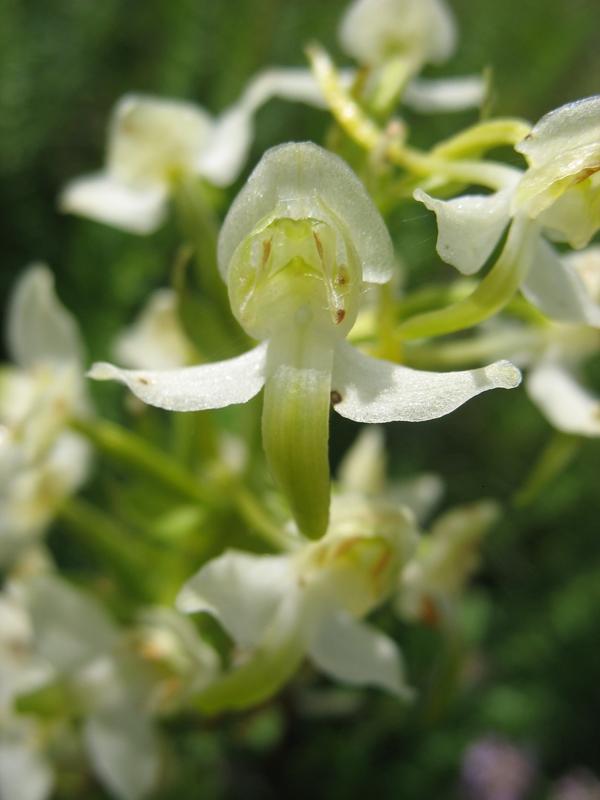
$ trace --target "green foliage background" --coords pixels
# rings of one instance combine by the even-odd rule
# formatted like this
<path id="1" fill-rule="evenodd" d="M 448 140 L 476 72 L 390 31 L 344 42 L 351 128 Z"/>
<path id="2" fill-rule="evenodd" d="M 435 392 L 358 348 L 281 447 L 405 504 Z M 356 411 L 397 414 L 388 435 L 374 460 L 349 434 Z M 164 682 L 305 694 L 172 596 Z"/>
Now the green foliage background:
<path id="1" fill-rule="evenodd" d="M 390 615 L 380 617 L 404 645 L 411 676 L 426 696 L 412 711 L 381 695 L 337 693 L 319 708 L 308 700 L 316 680 L 308 674 L 276 704 L 253 713 L 199 727 L 196 718 L 172 726 L 172 741 L 187 765 L 164 798 L 259 798 L 300 797 L 355 798 L 364 797 L 444 800 L 459 797 L 458 770 L 465 744 L 492 730 L 532 749 L 542 772 L 533 797 L 545 797 L 550 780 L 581 764 L 600 772 L 598 740 L 600 651 L 599 442 L 583 441 L 569 465 L 524 509 L 511 502 L 553 433 L 521 391 L 488 394 L 447 418 L 427 424 L 389 426 L 388 441 L 394 471 L 407 476 L 417 470 L 437 471 L 447 479 L 447 505 L 491 495 L 507 503 L 503 518 L 486 545 L 485 564 L 463 611 L 471 656 L 460 666 L 477 674 L 466 689 L 450 692 L 455 653 L 442 653 L 436 632 L 399 627 Z M 49 0 L 2 0 L 0 7 L 0 225 L 3 263 L 0 282 L 3 298 L 19 270 L 30 260 L 46 259 L 56 271 L 59 293 L 81 320 L 93 358 L 107 357 L 112 337 L 155 287 L 166 282 L 177 236 L 170 227 L 149 238 L 138 238 L 56 213 L 56 194 L 67 178 L 97 169 L 102 161 L 106 121 L 114 101 L 125 92 L 136 91 L 193 99 L 216 112 L 235 99 L 252 73 L 269 64 L 303 64 L 303 43 L 317 38 L 339 56 L 334 35 L 344 0 Z M 600 4 L 594 0 L 454 0 L 463 44 L 444 73 L 461 74 L 491 66 L 495 80 L 495 114 L 521 115 L 533 120 L 564 102 L 600 91 Z M 290 139 L 322 139 L 329 121 L 325 113 L 273 100 L 259 115 L 251 166 L 268 146 Z M 406 205 L 392 219 L 392 233 L 413 280 L 430 267 L 447 275 L 434 257 L 434 230 L 422 208 Z M 409 116 L 416 142 L 425 146 L 469 121 L 469 115 L 436 119 Z M 333 431 L 334 461 L 355 434 L 355 426 L 336 420 Z M 221 197 L 223 210 L 237 187 Z"/>

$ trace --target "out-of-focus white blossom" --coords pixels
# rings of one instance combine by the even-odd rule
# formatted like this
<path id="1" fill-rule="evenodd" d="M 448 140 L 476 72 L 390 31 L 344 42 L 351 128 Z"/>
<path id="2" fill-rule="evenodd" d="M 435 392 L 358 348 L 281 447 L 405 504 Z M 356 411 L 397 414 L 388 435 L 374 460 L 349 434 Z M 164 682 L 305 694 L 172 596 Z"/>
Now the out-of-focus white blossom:
<path id="1" fill-rule="evenodd" d="M 427 62 L 438 63 L 447 60 L 455 50 L 457 37 L 455 20 L 444 0 L 354 0 L 346 11 L 340 25 L 339 36 L 342 47 L 359 62 L 370 65 L 377 65 L 394 56 L 403 56 L 420 67 Z"/>
<path id="2" fill-rule="evenodd" d="M 402 573 L 396 607 L 402 615 L 410 619 L 420 619 L 433 622 L 451 613 L 454 606 L 468 580 L 479 565 L 481 543 L 484 536 L 499 516 L 498 504 L 489 500 L 484 500 L 453 508 L 442 514 L 431 526 L 429 532 L 422 536 L 414 556 L 409 562 Z"/>
<path id="3" fill-rule="evenodd" d="M 44 530 L 62 499 L 77 489 L 87 476 L 90 457 L 89 447 L 80 437 L 65 428 L 73 415 L 87 413 L 87 401 L 84 388 L 82 346 L 75 321 L 55 296 L 52 275 L 45 266 L 36 265 L 29 268 L 19 280 L 9 305 L 8 316 L 8 348 L 15 365 L 3 366 L 0 372 L 0 560 L 11 558 Z"/>
<path id="4" fill-rule="evenodd" d="M 194 349 L 181 326 L 177 312 L 177 296 L 173 290 L 164 288 L 154 292 L 133 324 L 121 333 L 116 342 L 114 348 L 116 359 L 128 367 L 140 369 L 162 369 L 186 366 L 194 355 Z"/>
<path id="5" fill-rule="evenodd" d="M 400 654 L 393 641 L 361 620 L 389 596 L 415 544 L 416 531 L 411 513 L 390 505 L 372 504 L 365 498 L 354 494 L 333 497 L 330 528 L 321 541 L 301 544 L 287 555 L 259 556 L 232 550 L 207 564 L 184 586 L 177 600 L 178 609 L 190 613 L 204 611 L 216 617 L 234 640 L 238 649 L 233 669 L 200 695 L 199 702 L 209 711 L 242 707 L 258 702 L 278 690 L 296 670 L 305 655 L 316 667 L 334 678 L 351 684 L 377 686 L 401 696 L 411 695 L 405 684 Z"/>

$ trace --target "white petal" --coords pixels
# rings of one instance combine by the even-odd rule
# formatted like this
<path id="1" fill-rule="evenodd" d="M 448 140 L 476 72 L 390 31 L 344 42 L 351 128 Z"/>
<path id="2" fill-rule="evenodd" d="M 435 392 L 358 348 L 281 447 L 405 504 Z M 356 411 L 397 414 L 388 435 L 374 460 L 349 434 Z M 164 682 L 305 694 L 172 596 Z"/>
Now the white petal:
<path id="1" fill-rule="evenodd" d="M 210 140 L 214 124 L 210 115 L 201 108 L 188 102 L 151 96 L 130 94 L 122 98 L 116 105 L 112 119 L 107 161 L 107 170 L 111 177 L 131 187 L 143 189 L 153 187 L 167 189 L 175 175 L 187 175 L 194 174 L 199 155 Z"/>
<path id="2" fill-rule="evenodd" d="M 407 698 L 412 694 L 405 682 L 401 655 L 396 645 L 390 638 L 344 613 L 330 614 L 320 621 L 312 633 L 308 645 L 308 654 L 317 667 L 336 679 L 356 685 L 378 687 Z"/>
<path id="3" fill-rule="evenodd" d="M 572 373 L 559 364 L 547 360 L 539 365 L 529 373 L 526 382 L 526 389 L 531 399 L 554 426 L 563 432 L 589 436 L 600 436 L 600 399 L 587 391 L 580 385 Z"/>
<path id="4" fill-rule="evenodd" d="M 306 103 L 321 108 L 326 108 L 326 103 L 319 87 L 311 71 L 303 68 L 275 68 L 262 71 L 252 79 L 239 101 L 228 109 L 217 119 L 208 144 L 201 154 L 198 163 L 198 171 L 218 186 L 226 186 L 232 183 L 238 176 L 247 159 L 254 133 L 254 116 L 260 107 L 275 96 L 287 100 Z M 349 82 L 352 76 L 348 70 L 343 75 L 344 82 Z"/>
<path id="5" fill-rule="evenodd" d="M 525 156 L 530 165 L 536 167 L 555 161 L 576 148 L 600 144 L 598 137 L 600 121 L 600 94 L 566 104 L 548 113 L 538 121 L 528 136 L 514 148 Z"/>
<path id="6" fill-rule="evenodd" d="M 380 494 L 385 490 L 387 461 L 383 428 L 376 426 L 369 426 L 362 430 L 344 456 L 338 468 L 338 482 L 344 491 L 376 494 Z"/>
<path id="7" fill-rule="evenodd" d="M 147 795 L 157 784 L 160 772 L 160 749 L 155 730 L 150 720 L 134 708 L 124 708 L 119 712 L 94 716 L 87 721 L 84 727 L 84 737 L 94 771 L 104 786 L 120 800 L 139 800 Z"/>
<path id="8" fill-rule="evenodd" d="M 433 473 L 423 473 L 414 477 L 396 482 L 391 485 L 389 491 L 390 498 L 398 505 L 407 506 L 414 514 L 418 522 L 422 523 L 432 512 L 439 503 L 444 493 L 444 483 L 440 477 Z"/>
<path id="9" fill-rule="evenodd" d="M 553 319 L 565 322 L 584 323 L 600 328 L 600 305 L 594 301 L 588 292 L 585 284 L 576 270 L 568 262 L 561 259 L 554 249 L 540 238 L 538 244 L 535 257 L 521 288 L 527 299 L 545 314 Z"/>
<path id="10" fill-rule="evenodd" d="M 27 598 L 33 626 L 37 652 L 59 671 L 71 672 L 81 667 L 96 657 L 109 651 L 114 644 L 117 630 L 101 605 L 91 596 L 79 591 L 60 578 L 51 575 L 37 576 L 28 585 Z"/>
<path id="11" fill-rule="evenodd" d="M 461 111 L 483 105 L 487 91 L 487 82 L 480 76 L 475 75 L 461 77 L 431 80 L 417 78 L 412 80 L 407 86 L 402 96 L 402 102 L 421 113 L 435 113 Z"/>
<path id="12" fill-rule="evenodd" d="M 103 173 L 87 176 L 76 179 L 67 184 L 59 199 L 59 206 L 62 211 L 75 214 L 134 233 L 147 234 L 157 229 L 164 219 L 166 208 L 166 192 L 162 187 L 133 188 Z"/>
<path id="13" fill-rule="evenodd" d="M 520 371 L 508 361 L 499 361 L 480 369 L 442 373 L 415 370 L 386 361 L 365 356 L 345 341 L 338 346 L 334 363 L 332 390 L 342 398 L 334 407 L 340 415 L 359 422 L 422 421 L 436 418 L 449 413 L 476 395 L 493 388 L 515 388 L 521 381 Z"/>
<path id="14" fill-rule="evenodd" d="M 205 611 L 215 616 L 239 645 L 257 645 L 272 621 L 283 598 L 293 590 L 294 582 L 288 558 L 283 556 L 260 556 L 234 551 L 230 551 L 210 562 L 185 584 L 176 601 L 177 607 L 181 612 L 191 613 Z"/>
<path id="15" fill-rule="evenodd" d="M 342 159 L 310 142 L 283 144 L 270 149 L 263 157 L 232 205 L 223 225 L 219 239 L 219 267 L 225 280 L 234 251 L 262 220 L 278 216 L 296 219 L 320 219 L 331 224 L 332 217 L 343 224 L 346 233 L 356 250 L 363 270 L 362 275 L 364 282 L 383 283 L 390 279 L 395 262 L 392 244 L 384 222 L 361 182 Z"/>
<path id="16" fill-rule="evenodd" d="M 189 363 L 192 347 L 181 326 L 177 313 L 177 295 L 173 289 L 162 288 L 152 294 L 141 312 L 132 325 L 125 329 L 116 340 L 114 349 L 116 360 L 131 368 L 140 369 L 164 369 L 183 366 Z"/>
<path id="17" fill-rule="evenodd" d="M 454 19 L 444 0 L 356 0 L 348 8 L 341 22 L 339 37 L 343 49 L 359 61 L 366 64 L 377 64 L 392 56 L 403 56 L 418 64 L 444 61 L 453 53 L 456 43 L 456 29 Z"/>
<path id="18" fill-rule="evenodd" d="M 54 778 L 52 770 L 48 762 L 35 748 L 35 744 L 29 743 L 26 739 L 22 741 L 0 738 L 0 797 L 4 800 L 47 800 L 51 794 Z"/>
<path id="19" fill-rule="evenodd" d="M 600 95 L 567 104 L 545 115 L 534 127 L 530 133 L 515 149 L 525 156 L 530 166 L 524 176 L 514 200 L 514 208 L 524 208 L 531 216 L 536 217 L 566 191 L 576 186 L 597 171 L 600 157 Z"/>
<path id="20" fill-rule="evenodd" d="M 481 268 L 493 251 L 510 219 L 509 210 L 513 188 L 508 188 L 489 195 L 467 195 L 446 201 L 432 197 L 419 189 L 414 192 L 414 198 L 436 214 L 438 228 L 437 251 L 441 258 L 464 274 L 469 275 L 475 273 Z"/>
<path id="21" fill-rule="evenodd" d="M 126 385 L 141 400 L 151 405 L 174 411 L 194 411 L 224 407 L 233 404 L 246 402 L 256 395 L 264 384 L 264 371 L 266 356 L 266 342 L 241 356 L 215 363 L 173 370 L 124 370 L 107 363 L 93 364 L 88 376 L 98 380 L 117 380 Z"/>
<path id="22" fill-rule="evenodd" d="M 58 299 L 54 287 L 54 277 L 46 265 L 36 264 L 29 267 L 20 278 L 15 288 L 9 305 L 7 331 L 8 345 L 12 357 L 16 363 L 23 367 L 28 368 L 43 362 L 59 363 L 72 362 L 81 363 L 83 359 L 83 349 L 76 320 Z"/>

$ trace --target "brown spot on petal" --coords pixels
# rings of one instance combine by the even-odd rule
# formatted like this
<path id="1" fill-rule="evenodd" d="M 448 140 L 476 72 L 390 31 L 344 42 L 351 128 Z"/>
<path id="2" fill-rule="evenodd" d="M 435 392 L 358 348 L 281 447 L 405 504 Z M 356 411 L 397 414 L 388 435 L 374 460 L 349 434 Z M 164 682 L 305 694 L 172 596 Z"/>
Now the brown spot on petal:
<path id="1" fill-rule="evenodd" d="M 150 381 L 149 379 L 145 377 L 139 376 L 137 379 L 140 384 L 145 385 L 150 385 Z"/>
<path id="2" fill-rule="evenodd" d="M 323 246 L 321 241 L 317 233 L 313 232 L 313 236 L 317 249 L 320 259 L 323 263 L 324 255 Z"/>
<path id="3" fill-rule="evenodd" d="M 335 315 L 335 320 L 336 324 L 339 324 L 344 320 L 346 313 L 344 309 L 337 309 Z"/>
<path id="4" fill-rule="evenodd" d="M 574 183 L 578 184 L 584 181 L 596 173 L 600 171 L 600 164 L 595 166 L 586 168 L 582 170 L 577 176 Z"/>
<path id="5" fill-rule="evenodd" d="M 332 405 L 335 405 L 341 402 L 343 398 L 341 394 L 336 390 L 332 390 L 330 394 L 331 401 Z"/>
<path id="6" fill-rule="evenodd" d="M 272 241 L 273 240 L 269 239 L 262 242 L 262 263 L 264 267 L 269 259 L 271 252 L 272 245 Z"/>

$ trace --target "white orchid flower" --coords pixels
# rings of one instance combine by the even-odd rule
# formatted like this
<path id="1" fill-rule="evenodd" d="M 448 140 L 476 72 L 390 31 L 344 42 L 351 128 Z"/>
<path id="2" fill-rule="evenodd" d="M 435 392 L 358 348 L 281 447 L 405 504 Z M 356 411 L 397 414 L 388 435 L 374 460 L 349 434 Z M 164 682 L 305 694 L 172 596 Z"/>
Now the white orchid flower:
<path id="1" fill-rule="evenodd" d="M 339 37 L 344 50 L 362 64 L 380 64 L 392 55 L 403 54 L 420 65 L 427 63 L 439 63 L 448 59 L 455 50 L 457 38 L 455 19 L 444 0 L 355 0 L 348 7 L 340 24 Z"/>
<path id="2" fill-rule="evenodd" d="M 239 143 L 236 125 L 231 128 L 227 114 L 216 120 L 200 107 L 188 102 L 131 94 L 123 97 L 116 105 L 111 118 L 105 169 L 101 172 L 75 179 L 65 187 L 59 200 L 60 209 L 136 233 L 147 234 L 158 228 L 166 216 L 169 196 L 178 182 L 185 178 L 202 177 L 218 185 L 228 185 L 237 177 L 246 157 L 246 142 Z"/>
<path id="3" fill-rule="evenodd" d="M 479 76 L 471 76 L 432 80 L 415 77 L 426 64 L 446 61 L 456 50 L 457 34 L 455 20 L 445 0 L 354 0 L 346 10 L 339 28 L 339 38 L 342 49 L 359 63 L 375 70 L 375 82 L 386 98 L 391 99 L 399 88 L 402 92 L 402 101 L 419 112 L 433 113 L 462 110 L 481 105 L 487 92 L 486 81 Z"/>
<path id="4" fill-rule="evenodd" d="M 490 257 L 512 219 L 512 224 L 502 256 L 507 278 L 508 270 L 527 298 L 551 319 L 600 326 L 600 308 L 589 297 L 578 274 L 541 235 L 542 230 L 551 238 L 566 240 L 575 248 L 584 247 L 600 226 L 600 95 L 565 105 L 542 118 L 516 149 L 526 157 L 529 167 L 523 174 L 515 170 L 502 188 L 491 194 L 467 195 L 444 201 L 417 190 L 414 196 L 436 214 L 438 227 L 437 251 L 442 259 L 468 276 L 477 272 Z"/>
<path id="5" fill-rule="evenodd" d="M 425 473 L 405 479 L 390 481 L 387 476 L 387 455 L 383 429 L 376 424 L 362 430 L 344 456 L 337 470 L 337 487 L 343 494 L 356 493 L 371 498 L 383 499 L 388 504 L 407 507 L 414 515 L 420 525 L 426 520 L 440 501 L 444 491 L 443 482 L 439 476 L 432 473 Z"/>
<path id="6" fill-rule="evenodd" d="M 120 800 L 140 800 L 155 787 L 160 777 L 161 757 L 159 738 L 146 703 L 151 692 L 152 680 L 143 663 L 124 647 L 122 634 L 97 601 L 56 576 L 48 574 L 39 576 L 29 582 L 26 588 L 27 605 L 34 634 L 36 653 L 48 663 L 67 688 L 73 706 L 84 718 L 82 733 L 87 754 L 95 773 L 104 786 Z"/>
<path id="7" fill-rule="evenodd" d="M 478 393 L 494 388 L 512 388 L 520 382 L 518 370 L 504 361 L 477 370 L 444 374 L 418 371 L 364 355 L 344 341 L 357 316 L 365 284 L 388 281 L 395 259 L 387 230 L 361 183 L 341 159 L 308 142 L 275 147 L 264 156 L 228 213 L 219 239 L 219 265 L 228 286 L 232 310 L 247 334 L 263 341 L 248 353 L 226 361 L 179 370 L 158 371 L 124 370 L 108 364 L 96 364 L 89 375 L 96 379 L 118 379 L 145 402 L 170 410 L 193 411 L 246 402 L 264 388 L 263 441 L 272 472 L 288 497 L 300 529 L 310 537 L 320 537 L 327 527 L 329 496 L 329 474 L 327 446 L 330 404 L 343 416 L 359 422 L 420 421 L 444 416 Z"/>
<path id="8" fill-rule="evenodd" d="M 400 613 L 409 620 L 418 619 L 432 624 L 451 614 L 458 598 L 467 582 L 479 565 L 481 544 L 484 536 L 498 518 L 499 506 L 489 499 L 451 508 L 436 519 L 429 532 L 421 537 L 415 553 L 402 572 L 396 604 Z"/>
<path id="9" fill-rule="evenodd" d="M 87 476 L 90 458 L 89 446 L 79 437 L 65 428 L 72 415 L 87 413 L 87 402 L 84 388 L 82 346 L 75 321 L 59 301 L 54 291 L 52 275 L 46 266 L 36 265 L 29 268 L 19 280 L 9 305 L 7 325 L 9 353 L 16 364 L 1 368 L 0 380 L 0 561 L 10 556 L 21 546 L 25 546 L 46 527 L 60 501 L 79 487 Z"/>
<path id="10" fill-rule="evenodd" d="M 35 652 L 33 630 L 19 582 L 11 580 L 7 582 L 0 596 L 0 796 L 5 800 L 46 800 L 51 794 L 54 781 L 53 769 L 44 748 L 44 726 L 33 717 L 19 715 L 14 708 L 15 700 L 22 694 L 26 694 L 44 686 L 54 678 L 54 672 L 50 664 Z"/>
<path id="11" fill-rule="evenodd" d="M 497 518 L 499 509 L 493 501 L 485 500 L 450 509 L 435 520 L 429 533 L 418 537 L 418 543 L 402 570 L 397 586 L 398 592 L 396 604 L 401 614 L 410 620 L 419 619 L 433 623 L 450 613 L 464 585 L 478 565 L 480 545 L 484 535 Z M 372 426 L 362 432 L 345 455 L 339 467 L 337 485 L 341 494 L 339 500 L 346 502 L 349 496 L 361 496 L 382 514 L 389 508 L 408 508 L 422 525 L 442 498 L 443 484 L 439 476 L 426 474 L 402 481 L 391 481 L 387 479 L 386 451 L 382 428 Z"/>
<path id="12" fill-rule="evenodd" d="M 233 669 L 199 696 L 200 706 L 211 712 L 248 706 L 264 699 L 279 689 L 294 673 L 305 655 L 318 668 L 335 679 L 360 686 L 374 686 L 404 697 L 411 696 L 405 682 L 400 654 L 393 641 L 364 623 L 361 619 L 385 600 L 397 581 L 400 570 L 414 547 L 416 534 L 412 514 L 390 505 L 373 506 L 368 500 L 357 495 L 341 495 L 333 500 L 330 529 L 320 541 L 300 545 L 289 554 L 276 556 L 260 556 L 232 550 L 205 565 L 182 589 L 177 600 L 178 609 L 187 613 L 206 612 L 216 617 L 237 645 L 238 651 Z"/>

